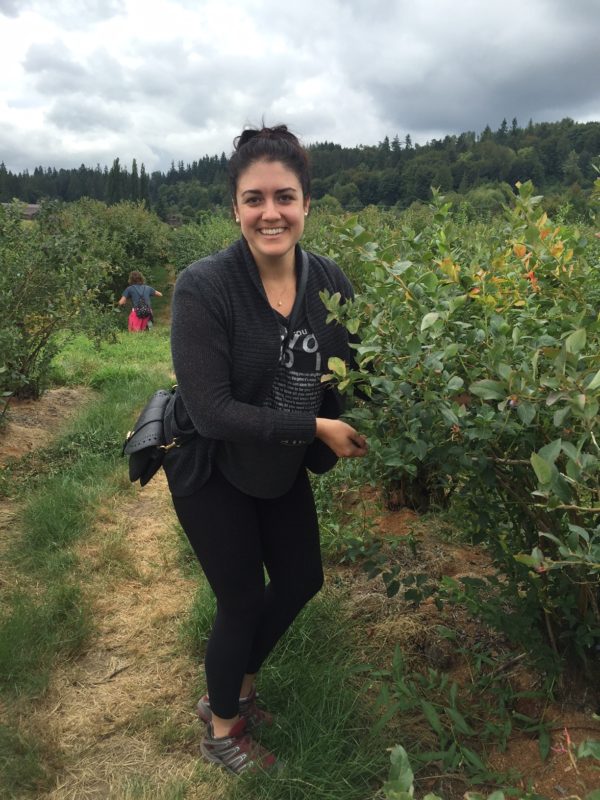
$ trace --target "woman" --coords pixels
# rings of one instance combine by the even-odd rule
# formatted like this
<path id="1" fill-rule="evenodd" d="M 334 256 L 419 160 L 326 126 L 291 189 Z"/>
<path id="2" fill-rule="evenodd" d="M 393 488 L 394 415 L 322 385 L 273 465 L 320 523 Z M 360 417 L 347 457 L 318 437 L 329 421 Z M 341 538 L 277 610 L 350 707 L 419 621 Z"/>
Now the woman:
<path id="1" fill-rule="evenodd" d="M 162 293 L 155 289 L 145 284 L 144 276 L 138 271 L 133 271 L 129 273 L 128 286 L 124 291 L 118 303 L 119 306 L 124 306 L 128 298 L 132 302 L 132 308 L 128 320 L 128 330 L 131 332 L 138 332 L 146 330 L 152 326 L 153 317 L 150 298 L 153 296 L 162 297 Z M 136 307 L 145 307 L 149 312 L 147 316 L 139 316 L 136 312 Z"/>
<path id="2" fill-rule="evenodd" d="M 242 237 L 228 249 L 190 265 L 178 277 L 173 300 L 172 351 L 179 395 L 166 432 L 174 436 L 192 426 L 200 435 L 190 443 L 167 452 L 164 464 L 177 515 L 215 594 L 218 609 L 204 659 L 208 692 L 196 708 L 207 729 L 200 748 L 207 759 L 237 774 L 251 766 L 271 767 L 276 761 L 248 732 L 273 718 L 256 703 L 255 679 L 261 664 L 304 605 L 320 589 L 323 579 L 317 518 L 306 466 L 319 473 L 331 468 L 339 457 L 361 457 L 367 452 L 366 440 L 339 417 L 342 409 L 340 395 L 320 382 L 331 356 L 351 360 L 347 331 L 340 324 L 326 324 L 327 312 L 318 294 L 325 289 L 351 299 L 352 287 L 337 265 L 313 254 L 304 255 L 298 244 L 310 206 L 310 184 L 307 155 L 287 126 L 244 131 L 236 140 L 230 163 L 230 185 L 235 216 Z M 264 567 L 270 580 L 265 588 Z"/>

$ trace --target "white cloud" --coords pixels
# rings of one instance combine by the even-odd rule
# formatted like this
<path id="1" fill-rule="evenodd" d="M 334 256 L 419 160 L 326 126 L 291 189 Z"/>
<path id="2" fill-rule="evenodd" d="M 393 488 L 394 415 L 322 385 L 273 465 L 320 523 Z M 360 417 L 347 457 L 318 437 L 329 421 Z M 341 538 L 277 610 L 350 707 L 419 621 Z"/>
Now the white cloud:
<path id="1" fill-rule="evenodd" d="M 127 164 L 134 156 L 150 170 L 167 168 L 172 159 L 188 161 L 230 150 L 233 138 L 245 124 L 286 122 L 306 141 L 333 141 L 348 145 L 377 143 L 386 135 L 410 133 L 415 142 L 450 133 L 498 126 L 502 118 L 553 120 L 567 115 L 580 120 L 600 119 L 600 49 L 597 44 L 597 0 L 487 0 L 419 0 L 326 0 L 284 5 L 278 0 L 75 0 L 0 0 L 0 159 L 15 171 L 36 165 L 77 166 L 80 162 L 110 164 L 117 155 Z"/>

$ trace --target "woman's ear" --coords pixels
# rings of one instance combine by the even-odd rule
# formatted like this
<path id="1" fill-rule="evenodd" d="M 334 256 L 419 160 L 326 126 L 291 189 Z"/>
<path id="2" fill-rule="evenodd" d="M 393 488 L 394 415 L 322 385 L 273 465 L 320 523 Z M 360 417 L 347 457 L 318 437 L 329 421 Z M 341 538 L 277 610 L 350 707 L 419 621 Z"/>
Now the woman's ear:
<path id="1" fill-rule="evenodd" d="M 304 212 L 305 216 L 307 216 L 310 208 L 310 200 L 311 200 L 310 196 L 307 196 L 304 201 Z"/>
<path id="2" fill-rule="evenodd" d="M 240 223 L 240 219 L 237 207 L 235 201 L 232 201 L 232 212 L 236 223 Z"/>

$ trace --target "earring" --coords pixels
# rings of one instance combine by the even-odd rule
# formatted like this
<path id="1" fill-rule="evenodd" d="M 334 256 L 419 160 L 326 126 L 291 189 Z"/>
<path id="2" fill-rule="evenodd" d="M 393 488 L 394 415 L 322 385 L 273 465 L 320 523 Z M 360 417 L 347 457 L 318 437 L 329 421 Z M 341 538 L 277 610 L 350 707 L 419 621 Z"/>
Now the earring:
<path id="1" fill-rule="evenodd" d="M 235 219 L 236 223 L 239 223 L 240 221 L 240 220 L 239 216 L 236 216 Z"/>
<path id="2" fill-rule="evenodd" d="M 308 211 L 305 211 L 304 214 L 306 218 L 308 215 Z"/>

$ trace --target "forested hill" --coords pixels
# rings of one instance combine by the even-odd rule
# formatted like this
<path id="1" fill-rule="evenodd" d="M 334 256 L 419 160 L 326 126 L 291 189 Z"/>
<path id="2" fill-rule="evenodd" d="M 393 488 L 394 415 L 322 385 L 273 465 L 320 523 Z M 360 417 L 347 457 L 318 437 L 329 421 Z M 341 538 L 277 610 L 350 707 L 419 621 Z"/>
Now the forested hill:
<path id="1" fill-rule="evenodd" d="M 588 191 L 597 175 L 593 165 L 600 166 L 600 122 L 577 123 L 568 118 L 556 123 L 531 123 L 521 128 L 515 118 L 510 125 L 505 119 L 495 132 L 488 125 L 481 133 L 467 132 L 433 140 L 424 145 L 413 144 L 410 136 L 385 138 L 378 145 L 349 147 L 327 142 L 310 145 L 313 168 L 313 200 L 348 209 L 357 209 L 370 204 L 406 207 L 416 200 L 428 200 L 431 186 L 437 186 L 443 191 L 470 195 L 497 187 L 505 189 L 530 178 L 542 194 L 563 194 L 567 189 L 574 200 Z M 110 168 L 100 166 L 65 169 L 37 166 L 32 172 L 13 173 L 0 163 L 0 201 L 7 202 L 15 198 L 34 204 L 47 197 L 71 201 L 86 196 L 112 203 L 122 200 L 144 200 L 164 218 L 193 219 L 198 212 L 230 203 L 226 177 L 227 155 L 222 155 L 204 156 L 190 164 L 172 163 L 169 171 L 147 173 L 143 164 L 138 168 L 135 158 L 130 167 L 122 165 L 117 157 Z"/>

